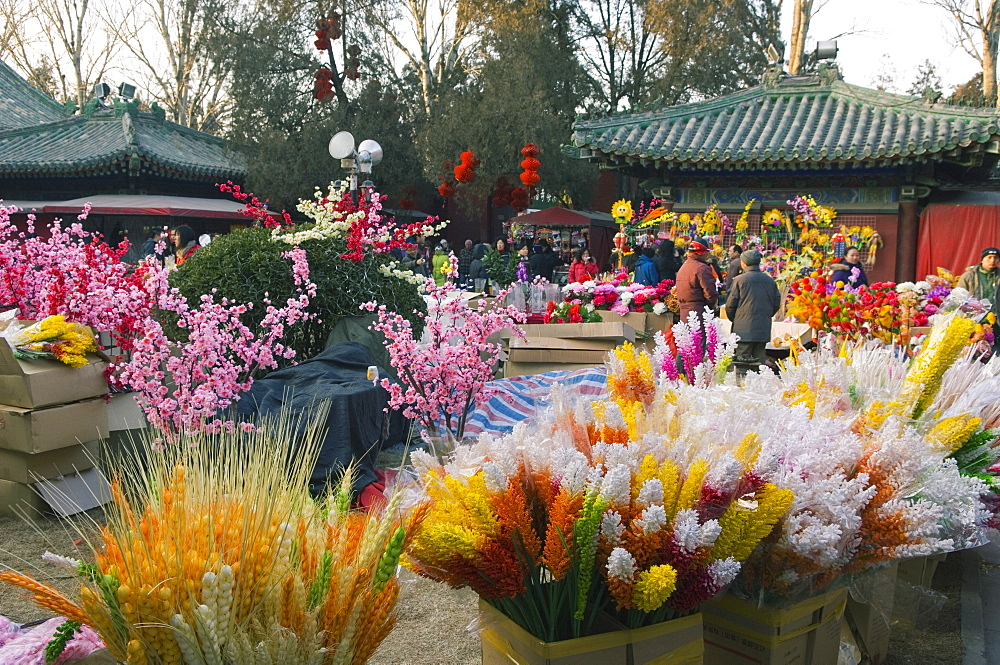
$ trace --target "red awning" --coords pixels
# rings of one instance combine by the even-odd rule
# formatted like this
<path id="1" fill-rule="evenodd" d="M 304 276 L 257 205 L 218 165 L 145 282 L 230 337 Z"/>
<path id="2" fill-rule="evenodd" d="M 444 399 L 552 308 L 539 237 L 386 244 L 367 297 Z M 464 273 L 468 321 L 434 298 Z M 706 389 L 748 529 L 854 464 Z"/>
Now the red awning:
<path id="1" fill-rule="evenodd" d="M 91 214 L 116 215 L 150 215 L 180 217 L 231 219 L 248 219 L 242 212 L 244 205 L 236 201 L 221 199 L 155 195 L 97 195 L 59 202 L 34 202 L 29 206 L 21 206 L 28 212 L 63 214 L 79 214 L 87 202 L 91 203 Z M 279 213 L 271 211 L 270 215 L 277 216 Z"/>
<path id="2" fill-rule="evenodd" d="M 517 216 L 510 220 L 514 223 L 520 225 L 547 226 L 589 226 L 616 227 L 613 217 L 607 213 L 573 210 L 557 207 L 553 207 Z"/>

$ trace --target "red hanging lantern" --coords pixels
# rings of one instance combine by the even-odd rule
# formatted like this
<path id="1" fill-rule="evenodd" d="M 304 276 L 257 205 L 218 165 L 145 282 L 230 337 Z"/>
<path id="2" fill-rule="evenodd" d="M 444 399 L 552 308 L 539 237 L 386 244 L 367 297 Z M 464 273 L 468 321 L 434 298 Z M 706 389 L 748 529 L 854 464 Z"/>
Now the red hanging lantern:
<path id="1" fill-rule="evenodd" d="M 516 212 L 522 212 L 527 209 L 530 202 L 530 196 L 526 188 L 520 187 L 512 190 L 510 197 L 510 204 Z"/>
<path id="2" fill-rule="evenodd" d="M 437 188 L 438 193 L 445 198 L 449 198 L 454 196 L 456 191 L 454 186 L 451 182 L 443 181 Z"/>
<path id="3" fill-rule="evenodd" d="M 524 186 L 530 188 L 534 187 L 540 182 L 540 176 L 537 171 L 541 165 L 537 157 L 540 152 L 539 148 L 533 143 L 528 143 L 520 151 L 525 158 L 521 163 L 521 167 L 525 170 L 520 174 L 520 179 Z"/>

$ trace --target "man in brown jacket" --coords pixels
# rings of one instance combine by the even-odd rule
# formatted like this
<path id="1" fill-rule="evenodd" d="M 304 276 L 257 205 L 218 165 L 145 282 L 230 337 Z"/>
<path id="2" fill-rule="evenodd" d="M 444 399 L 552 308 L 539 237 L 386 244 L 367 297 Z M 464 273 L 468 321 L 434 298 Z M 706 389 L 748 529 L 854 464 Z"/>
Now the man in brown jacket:
<path id="1" fill-rule="evenodd" d="M 706 262 L 708 247 L 699 240 L 694 240 L 688 244 L 686 260 L 677 271 L 675 293 L 679 303 L 680 320 L 686 323 L 690 312 L 698 312 L 699 316 L 703 315 L 705 306 L 714 309 L 718 298 L 718 292 L 716 278 L 711 268 Z"/>

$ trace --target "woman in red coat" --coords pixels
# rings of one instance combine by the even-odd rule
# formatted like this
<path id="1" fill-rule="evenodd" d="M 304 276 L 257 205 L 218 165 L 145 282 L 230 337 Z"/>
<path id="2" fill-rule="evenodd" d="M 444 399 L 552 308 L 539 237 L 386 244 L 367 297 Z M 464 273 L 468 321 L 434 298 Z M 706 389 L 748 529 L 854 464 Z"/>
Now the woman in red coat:
<path id="1" fill-rule="evenodd" d="M 576 257 L 570 266 L 568 276 L 568 283 L 575 283 L 593 280 L 598 275 L 598 267 L 596 263 L 592 258 L 587 248 L 583 248 L 577 251 Z"/>

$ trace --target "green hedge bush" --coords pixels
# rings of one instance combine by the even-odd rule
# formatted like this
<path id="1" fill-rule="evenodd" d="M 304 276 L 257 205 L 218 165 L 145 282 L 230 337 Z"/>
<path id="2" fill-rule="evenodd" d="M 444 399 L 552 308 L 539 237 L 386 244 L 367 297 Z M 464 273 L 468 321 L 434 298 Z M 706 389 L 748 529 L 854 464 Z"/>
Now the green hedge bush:
<path id="1" fill-rule="evenodd" d="M 340 258 L 347 248 L 343 239 L 307 239 L 299 245 L 307 252 L 311 279 L 317 284 L 317 296 L 311 299 L 307 312 L 318 314 L 317 320 L 290 326 L 283 343 L 296 350 L 296 362 L 313 357 L 324 349 L 330 332 L 342 318 L 367 315 L 358 308 L 361 303 L 374 300 L 410 320 L 416 337 L 422 333 L 423 321 L 413 311 L 426 312 L 426 305 L 416 286 L 398 278 L 382 274 L 378 268 L 392 260 L 388 255 L 366 255 L 365 259 L 356 263 Z M 221 236 L 196 252 L 171 275 L 170 284 L 176 287 L 192 306 L 197 306 L 200 296 L 216 289 L 216 299 L 223 297 L 239 302 L 253 302 L 255 306 L 243 319 L 250 325 L 259 324 L 266 312 L 262 302 L 266 292 L 275 306 L 280 306 L 295 293 L 290 259 L 280 256 L 292 246 L 272 239 L 271 231 L 263 228 L 247 228 Z M 312 223 L 294 226 L 296 232 L 311 229 Z"/>

